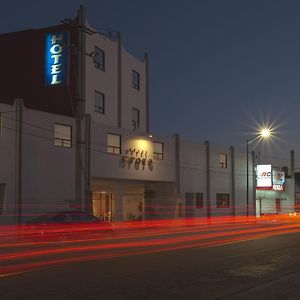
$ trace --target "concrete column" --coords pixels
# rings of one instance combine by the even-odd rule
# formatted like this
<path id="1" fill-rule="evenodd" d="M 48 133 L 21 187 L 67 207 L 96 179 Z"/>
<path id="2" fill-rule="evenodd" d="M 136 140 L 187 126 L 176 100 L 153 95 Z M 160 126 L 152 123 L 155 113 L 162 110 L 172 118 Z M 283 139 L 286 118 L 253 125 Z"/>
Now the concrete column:
<path id="1" fill-rule="evenodd" d="M 294 205 L 294 211 L 296 211 L 297 207 L 296 196 L 295 179 L 295 151 L 293 150 L 292 149 L 290 153 L 291 165 L 291 172 L 290 170 L 291 180 L 292 181 L 291 183 L 293 186 Z"/>
<path id="2" fill-rule="evenodd" d="M 118 47 L 118 79 L 117 77 L 118 83 L 118 127 L 121 128 L 122 126 L 122 37 L 120 32 L 119 31 L 117 35 Z"/>
<path id="3" fill-rule="evenodd" d="M 124 219 L 123 212 L 124 214 L 124 207 L 123 198 L 124 190 L 124 186 L 122 182 L 119 182 L 115 184 L 115 211 L 113 217 L 113 221 L 123 221 Z"/>
<path id="4" fill-rule="evenodd" d="M 85 94 L 85 34 L 82 28 L 84 28 L 86 23 L 85 16 L 85 8 L 81 5 L 79 10 L 78 17 L 78 47 L 79 51 L 77 51 L 77 80 L 76 103 L 76 143 L 76 150 L 75 173 L 75 185 L 76 205 L 78 209 L 82 209 L 85 205 L 85 195 L 83 182 L 82 178 L 84 178 L 82 170 L 84 169 L 83 163 L 83 144 L 84 146 L 82 135 L 82 120 L 84 116 L 85 102 L 84 104 Z"/>
<path id="5" fill-rule="evenodd" d="M 15 214 L 16 218 L 15 220 L 18 225 L 22 222 L 22 119 L 23 107 L 23 103 L 22 99 L 16 99 L 15 102 L 16 111 L 15 116 L 16 123 L 15 124 L 15 129 L 16 127 L 15 134 Z"/>
<path id="6" fill-rule="evenodd" d="M 175 173 L 176 187 L 176 191 L 178 195 L 180 192 L 180 139 L 178 134 L 174 134 L 175 144 Z"/>
<path id="7" fill-rule="evenodd" d="M 207 218 L 210 218 L 211 216 L 211 200 L 210 202 L 211 195 L 210 188 L 211 190 L 210 181 L 210 146 L 209 141 L 205 141 L 206 155 L 206 187 L 207 205 L 206 203 L 207 209 Z"/>
<path id="8" fill-rule="evenodd" d="M 91 160 L 90 151 L 91 151 L 90 147 L 91 139 L 90 140 L 91 132 L 91 117 L 88 113 L 86 116 L 85 123 L 85 210 L 90 213 L 92 213 L 92 200 L 91 183 L 90 164 Z"/>
<path id="9" fill-rule="evenodd" d="M 235 158 L 234 147 L 232 146 L 230 147 L 231 159 L 231 189 L 232 207 L 232 215 L 234 216 L 236 215 L 236 211 L 235 194 Z"/>
<path id="10" fill-rule="evenodd" d="M 256 172 L 255 167 L 256 169 L 255 158 L 255 152 L 253 151 L 251 151 L 251 169 L 250 173 L 252 186 L 251 187 L 252 191 L 251 195 L 252 199 L 251 198 L 250 201 L 251 203 L 251 199 L 253 204 L 252 207 L 253 210 L 252 215 L 256 216 Z"/>
<path id="11" fill-rule="evenodd" d="M 291 169 L 290 174 L 292 179 L 294 179 L 295 173 L 295 151 L 293 150 L 292 149 L 290 153 L 291 157 Z"/>
<path id="12" fill-rule="evenodd" d="M 148 53 L 145 53 L 144 58 L 144 59 L 146 66 L 146 132 L 149 133 L 149 60 Z"/>

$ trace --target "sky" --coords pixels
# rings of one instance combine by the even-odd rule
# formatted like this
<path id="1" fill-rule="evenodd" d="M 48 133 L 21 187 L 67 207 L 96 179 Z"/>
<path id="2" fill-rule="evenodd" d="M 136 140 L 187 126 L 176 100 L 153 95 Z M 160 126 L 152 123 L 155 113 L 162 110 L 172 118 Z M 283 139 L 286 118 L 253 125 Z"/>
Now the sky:
<path id="1" fill-rule="evenodd" d="M 246 0 L 209 0 L 163 1 L 154 0 L 62 1 L 58 2 L 29 0 L 13 1 L 1 3 L 0 18 L 0 33 L 43 27 L 57 24 L 64 18 L 75 16 L 80 4 L 85 5 L 87 18 L 90 25 L 99 30 L 121 31 L 123 39 L 124 47 L 135 56 L 142 58 L 145 52 L 149 53 L 150 65 L 150 130 L 154 135 L 171 136 L 176 132 L 183 139 L 202 143 L 206 140 L 217 147 L 228 148 L 232 145 L 238 150 L 245 151 L 247 139 L 255 136 L 257 130 L 264 125 L 272 126 L 273 138 L 269 145 L 250 145 L 258 152 L 260 147 L 279 156 L 288 156 L 290 150 L 294 149 L 300 160 L 299 118 L 300 102 L 300 1 L 286 0 L 282 1 Z"/>

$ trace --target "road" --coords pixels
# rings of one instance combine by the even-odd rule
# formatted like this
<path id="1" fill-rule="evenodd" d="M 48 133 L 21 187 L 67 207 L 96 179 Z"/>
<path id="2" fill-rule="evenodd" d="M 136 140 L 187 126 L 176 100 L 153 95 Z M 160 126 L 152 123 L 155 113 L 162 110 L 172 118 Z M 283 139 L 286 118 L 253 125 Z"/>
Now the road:
<path id="1" fill-rule="evenodd" d="M 82 236 L 76 240 L 37 243 L 11 242 L 2 243 L 0 259 L 1 264 L 0 293 L 0 300 L 31 299 L 191 299 L 300 299 L 300 220 L 275 220 L 271 219 L 261 222 L 222 222 L 207 225 L 191 223 L 185 224 L 174 224 L 166 226 L 151 226 L 144 228 L 127 228 L 117 231 L 111 235 L 102 235 L 100 240 L 90 235 L 84 240 Z"/>

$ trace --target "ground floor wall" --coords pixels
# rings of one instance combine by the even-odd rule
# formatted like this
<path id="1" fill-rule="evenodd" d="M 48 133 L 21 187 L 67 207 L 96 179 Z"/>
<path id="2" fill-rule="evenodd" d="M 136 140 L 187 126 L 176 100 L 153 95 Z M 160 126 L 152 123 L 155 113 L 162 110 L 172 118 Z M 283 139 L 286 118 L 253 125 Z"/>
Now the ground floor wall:
<path id="1" fill-rule="evenodd" d="M 294 180 L 292 179 L 287 179 L 287 183 L 284 187 L 284 191 L 264 190 L 256 190 L 256 215 L 258 216 L 266 214 L 286 214 L 291 213 L 295 211 Z"/>
<path id="2" fill-rule="evenodd" d="M 176 208 L 176 195 L 174 185 L 174 183 L 162 182 L 150 182 L 127 180 L 92 178 L 92 182 L 91 187 L 93 196 L 92 199 L 93 214 L 103 221 L 126 221 L 173 218 L 177 215 Z"/>

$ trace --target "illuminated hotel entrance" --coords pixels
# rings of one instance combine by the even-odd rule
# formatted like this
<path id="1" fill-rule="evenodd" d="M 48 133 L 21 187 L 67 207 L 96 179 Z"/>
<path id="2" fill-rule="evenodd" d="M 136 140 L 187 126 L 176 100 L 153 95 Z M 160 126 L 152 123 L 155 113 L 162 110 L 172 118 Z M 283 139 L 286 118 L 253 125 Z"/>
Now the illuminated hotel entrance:
<path id="1" fill-rule="evenodd" d="M 144 220 L 145 195 L 145 182 L 140 182 L 125 180 L 120 180 L 92 179 L 93 203 L 93 214 L 101 220 L 106 221 L 127 221 Z"/>
<path id="2" fill-rule="evenodd" d="M 100 192 L 94 192 L 93 195 L 93 212 L 94 216 L 98 217 L 101 221 L 106 221 L 110 222 L 113 220 L 114 216 L 115 209 L 114 200 L 115 202 L 114 197 L 112 193 Z"/>
<path id="3" fill-rule="evenodd" d="M 134 221 L 150 219 L 162 219 L 177 217 L 177 200 L 174 187 L 174 183 L 156 182 L 128 180 L 120 180 L 93 178 L 92 183 L 93 214 L 103 221 Z"/>

